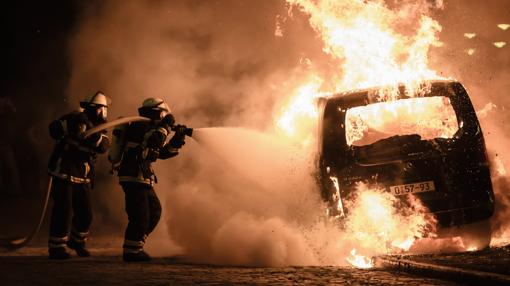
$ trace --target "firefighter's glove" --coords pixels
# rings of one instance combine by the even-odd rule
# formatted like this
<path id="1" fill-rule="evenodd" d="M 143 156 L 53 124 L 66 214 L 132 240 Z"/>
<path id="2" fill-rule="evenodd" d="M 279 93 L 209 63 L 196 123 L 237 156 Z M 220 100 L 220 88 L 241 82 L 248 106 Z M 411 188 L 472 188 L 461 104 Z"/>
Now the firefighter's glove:
<path id="1" fill-rule="evenodd" d="M 50 135 L 53 139 L 58 140 L 63 138 L 65 134 L 65 129 L 61 120 L 54 120 L 49 126 L 49 131 Z"/>
<path id="2" fill-rule="evenodd" d="M 178 149 L 182 147 L 185 143 L 185 135 L 176 132 L 172 138 L 170 139 L 168 144 L 172 147 Z"/>
<path id="3" fill-rule="evenodd" d="M 162 127 L 170 131 L 171 127 L 175 124 L 175 119 L 173 115 L 169 113 L 164 117 L 163 118 L 160 123 L 161 127 Z"/>

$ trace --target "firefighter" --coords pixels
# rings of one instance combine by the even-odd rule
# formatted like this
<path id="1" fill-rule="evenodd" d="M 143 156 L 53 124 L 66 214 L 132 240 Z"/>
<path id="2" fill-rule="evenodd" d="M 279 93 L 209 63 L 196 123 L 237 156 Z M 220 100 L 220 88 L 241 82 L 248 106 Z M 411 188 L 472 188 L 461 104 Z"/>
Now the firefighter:
<path id="1" fill-rule="evenodd" d="M 185 143 L 184 139 L 186 126 L 182 125 L 174 125 L 175 121 L 168 106 L 161 98 L 149 98 L 144 100 L 142 105 L 138 110 L 140 116 L 150 119 L 151 121 L 135 122 L 116 128 L 113 132 L 113 141 L 112 148 L 109 152 L 109 159 L 118 171 L 119 181 L 125 194 L 125 208 L 128 218 L 128 223 L 125 233 L 123 247 L 123 260 L 128 262 L 139 261 L 148 261 L 152 258 L 142 249 L 149 234 L 154 230 L 160 219 L 161 213 L 161 205 L 153 187 L 157 180 L 151 164 L 158 159 L 167 159 L 178 155 L 179 150 Z M 175 132 L 171 139 L 167 142 L 172 130 Z"/>
<path id="2" fill-rule="evenodd" d="M 105 132 L 98 132 L 85 138 L 83 134 L 88 129 L 106 122 L 107 115 L 108 99 L 102 92 L 99 91 L 79 103 L 82 110 L 69 113 L 50 123 L 49 128 L 50 135 L 57 142 L 49 161 L 49 172 L 53 180 L 51 195 L 54 203 L 51 216 L 49 235 L 49 259 L 67 259 L 71 257 L 66 249 L 66 245 L 75 251 L 78 256 L 87 258 L 90 254 L 86 247 L 86 243 L 92 218 L 90 195 L 90 190 L 93 186 L 95 156 L 106 152 L 110 144 Z"/>

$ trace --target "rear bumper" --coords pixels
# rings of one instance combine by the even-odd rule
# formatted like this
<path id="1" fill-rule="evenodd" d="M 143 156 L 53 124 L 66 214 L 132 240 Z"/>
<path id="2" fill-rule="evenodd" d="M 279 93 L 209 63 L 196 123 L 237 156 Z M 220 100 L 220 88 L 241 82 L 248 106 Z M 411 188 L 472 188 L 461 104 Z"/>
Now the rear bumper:
<path id="1" fill-rule="evenodd" d="M 489 219 L 493 215 L 494 211 L 494 203 L 488 202 L 475 206 L 462 208 L 442 211 L 432 212 L 435 216 L 438 222 L 438 226 L 442 228 L 446 227 L 459 226 L 476 222 Z"/>

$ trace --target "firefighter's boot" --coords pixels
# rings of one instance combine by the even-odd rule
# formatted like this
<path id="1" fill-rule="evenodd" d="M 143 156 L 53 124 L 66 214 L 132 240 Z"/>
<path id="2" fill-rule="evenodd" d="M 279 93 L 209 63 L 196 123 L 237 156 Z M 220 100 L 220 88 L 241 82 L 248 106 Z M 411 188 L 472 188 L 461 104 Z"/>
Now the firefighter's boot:
<path id="1" fill-rule="evenodd" d="M 90 255 L 90 253 L 83 243 L 81 244 L 71 239 L 67 244 L 67 245 L 69 248 L 74 250 L 79 257 L 89 257 Z"/>
<path id="2" fill-rule="evenodd" d="M 49 248 L 49 259 L 60 260 L 65 260 L 70 258 L 71 257 L 69 253 L 66 251 L 65 247 L 59 247 L 55 248 Z"/>
<path id="3" fill-rule="evenodd" d="M 152 259 L 151 258 L 145 251 L 141 250 L 142 251 L 134 252 L 124 252 L 123 255 L 123 260 L 126 262 L 144 262 L 149 261 Z"/>

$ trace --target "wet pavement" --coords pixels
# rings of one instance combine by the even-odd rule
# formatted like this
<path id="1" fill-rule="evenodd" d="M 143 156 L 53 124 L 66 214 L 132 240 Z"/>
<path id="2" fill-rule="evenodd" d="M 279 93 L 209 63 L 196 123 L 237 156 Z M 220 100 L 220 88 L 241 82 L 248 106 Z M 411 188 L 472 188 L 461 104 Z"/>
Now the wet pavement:
<path id="1" fill-rule="evenodd" d="M 91 241 L 90 245 L 93 257 L 81 258 L 74 256 L 68 261 L 49 261 L 45 244 L 46 235 L 40 233 L 37 239 L 28 246 L 14 251 L 0 249 L 0 285 L 466 285 L 473 284 L 474 280 L 462 275 L 439 275 L 437 271 L 423 271 L 419 268 L 411 269 L 381 266 L 370 270 L 365 270 L 348 267 L 326 266 L 288 267 L 243 267 L 210 265 L 193 263 L 182 257 L 159 257 L 148 263 L 124 263 L 121 258 L 122 237 L 113 234 L 105 235 Z M 453 267 L 475 271 L 484 271 L 488 273 L 497 273 L 510 276 L 510 245 L 472 252 L 392 256 L 416 262 Z M 500 283 L 484 283 L 481 285 L 504 285 Z"/>
<path id="2" fill-rule="evenodd" d="M 2 278 L 2 285 L 333 285 L 462 285 L 443 280 L 416 276 L 397 271 L 388 271 L 376 269 L 368 270 L 362 270 L 349 267 L 283 267 L 279 268 L 261 267 L 240 267 L 205 265 L 182 262 L 182 258 L 157 258 L 148 263 L 123 263 L 118 249 L 92 249 L 96 255 L 90 258 L 81 258 L 75 257 L 66 261 L 49 261 L 46 256 L 46 249 L 29 247 L 20 252 L 1 253 L 0 260 L 0 274 Z"/>

